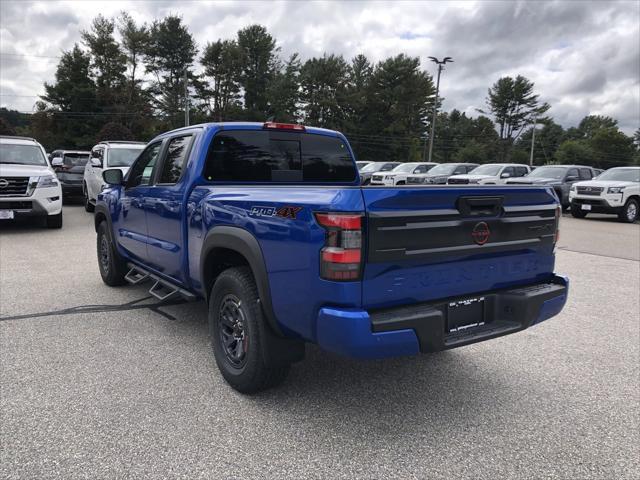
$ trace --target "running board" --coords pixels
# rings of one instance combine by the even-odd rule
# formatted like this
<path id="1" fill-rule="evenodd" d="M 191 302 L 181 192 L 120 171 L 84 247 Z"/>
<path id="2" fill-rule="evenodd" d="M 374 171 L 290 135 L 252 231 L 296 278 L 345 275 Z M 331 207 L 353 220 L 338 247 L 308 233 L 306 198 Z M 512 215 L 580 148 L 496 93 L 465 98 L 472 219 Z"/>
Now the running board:
<path id="1" fill-rule="evenodd" d="M 158 276 L 139 266 L 129 263 L 127 265 L 130 269 L 125 278 L 130 284 L 134 285 L 143 283 L 148 280 L 152 280 L 155 282 L 149 290 L 149 293 L 160 301 L 164 301 L 178 295 L 189 301 L 193 301 L 198 300 L 196 296 L 190 292 Z"/>

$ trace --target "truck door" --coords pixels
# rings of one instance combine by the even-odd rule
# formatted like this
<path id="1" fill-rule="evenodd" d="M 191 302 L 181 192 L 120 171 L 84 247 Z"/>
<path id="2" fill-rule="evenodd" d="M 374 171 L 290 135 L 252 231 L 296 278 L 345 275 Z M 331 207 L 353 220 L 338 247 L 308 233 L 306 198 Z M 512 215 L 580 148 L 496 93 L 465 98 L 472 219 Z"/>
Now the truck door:
<path id="1" fill-rule="evenodd" d="M 146 210 L 148 233 L 147 251 L 148 255 L 148 264 L 157 271 L 171 277 L 181 283 L 185 281 L 181 264 L 186 246 L 183 234 L 183 229 L 185 214 L 185 195 L 186 182 L 183 175 L 195 135 L 194 133 L 183 134 L 167 139 L 167 145 L 163 152 L 154 188 L 149 190 L 146 198 L 147 206 Z"/>
<path id="2" fill-rule="evenodd" d="M 152 182 L 163 142 L 159 141 L 146 147 L 132 167 L 128 175 L 121 202 L 122 212 L 114 226 L 117 235 L 119 244 L 134 258 L 147 263 L 147 247 L 148 235 L 145 211 L 149 206 L 148 200 L 149 192 L 153 189 Z"/>

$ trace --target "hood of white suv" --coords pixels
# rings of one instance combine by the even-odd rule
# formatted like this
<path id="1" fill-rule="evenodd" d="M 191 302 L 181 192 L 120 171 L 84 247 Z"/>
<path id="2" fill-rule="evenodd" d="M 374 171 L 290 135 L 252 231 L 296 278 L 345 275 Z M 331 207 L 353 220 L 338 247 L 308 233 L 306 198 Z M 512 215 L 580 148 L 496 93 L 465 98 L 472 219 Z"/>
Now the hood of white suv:
<path id="1" fill-rule="evenodd" d="M 478 175 L 468 174 L 465 174 L 461 175 L 455 175 L 448 178 L 457 179 L 479 180 L 486 179 L 493 179 L 497 178 L 496 176 L 488 175 Z"/>
<path id="2" fill-rule="evenodd" d="M 0 176 L 5 177 L 31 177 L 51 175 L 55 174 L 53 170 L 47 166 L 41 165 L 29 165 L 7 164 L 0 164 Z"/>
<path id="3" fill-rule="evenodd" d="M 621 187 L 636 186 L 639 184 L 637 182 L 625 181 L 605 181 L 592 180 L 588 181 L 579 182 L 572 184 L 575 186 L 581 186 L 604 187 L 613 187 L 617 186 Z"/>

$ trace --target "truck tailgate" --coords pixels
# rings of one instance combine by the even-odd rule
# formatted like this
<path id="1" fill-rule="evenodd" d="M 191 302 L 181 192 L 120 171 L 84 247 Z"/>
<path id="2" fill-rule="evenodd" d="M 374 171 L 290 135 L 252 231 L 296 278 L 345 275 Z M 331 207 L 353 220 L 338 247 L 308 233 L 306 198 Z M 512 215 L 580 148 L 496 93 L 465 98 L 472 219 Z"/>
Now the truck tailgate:
<path id="1" fill-rule="evenodd" d="M 366 234 L 367 241 L 362 293 L 363 307 L 370 309 L 383 308 L 475 293 L 541 281 L 551 277 L 554 269 L 554 245 L 558 219 L 557 200 L 551 189 L 546 187 L 496 186 L 463 187 L 444 186 L 438 187 L 362 188 L 367 217 Z"/>

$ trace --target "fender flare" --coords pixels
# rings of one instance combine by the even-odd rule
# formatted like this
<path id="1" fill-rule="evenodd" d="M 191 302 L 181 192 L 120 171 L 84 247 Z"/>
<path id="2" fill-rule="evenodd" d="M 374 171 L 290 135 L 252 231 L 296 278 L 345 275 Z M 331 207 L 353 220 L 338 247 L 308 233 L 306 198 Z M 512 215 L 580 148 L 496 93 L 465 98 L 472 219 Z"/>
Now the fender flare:
<path id="1" fill-rule="evenodd" d="M 104 216 L 109 228 L 110 233 L 111 232 L 112 222 L 111 215 L 106 205 L 100 203 L 95 206 L 94 213 L 94 227 L 97 233 L 99 224 L 98 219 L 100 216 Z"/>
<path id="2" fill-rule="evenodd" d="M 223 248 L 235 251 L 244 257 L 247 261 L 255 279 L 261 305 L 266 318 L 269 325 L 278 336 L 284 336 L 278 324 L 274 313 L 267 271 L 262 250 L 255 236 L 244 228 L 229 226 L 216 226 L 207 233 L 203 243 L 200 259 L 200 279 L 203 289 L 207 288 L 205 284 L 205 274 L 206 260 L 210 252 L 216 248 Z M 204 291 L 204 295 L 208 302 L 209 291 Z"/>

